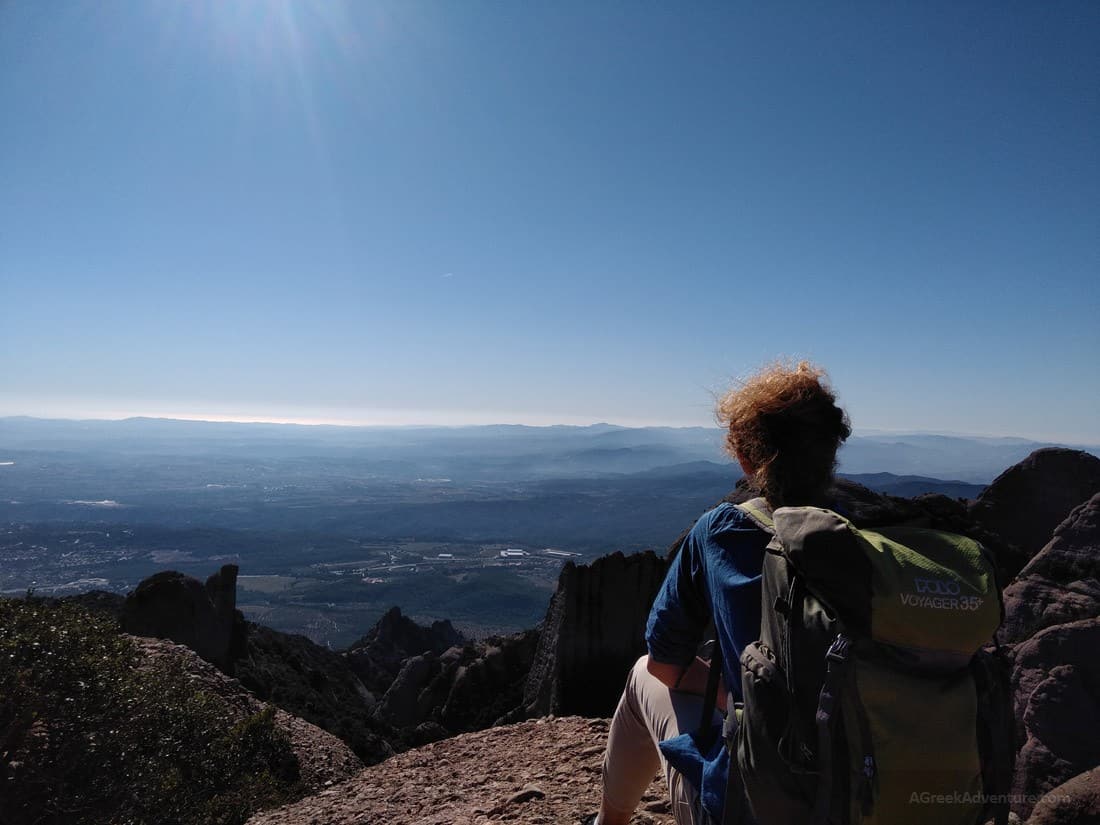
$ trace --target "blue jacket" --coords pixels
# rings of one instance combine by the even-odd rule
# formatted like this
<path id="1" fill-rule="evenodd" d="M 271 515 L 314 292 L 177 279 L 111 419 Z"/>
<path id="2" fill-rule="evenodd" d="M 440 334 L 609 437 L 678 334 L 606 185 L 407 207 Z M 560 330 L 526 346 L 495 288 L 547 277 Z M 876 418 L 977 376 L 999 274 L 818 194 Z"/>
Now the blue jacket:
<path id="1" fill-rule="evenodd" d="M 740 654 L 746 646 L 759 638 L 761 603 L 761 570 L 765 548 L 771 537 L 734 505 L 723 503 L 703 515 L 690 531 L 670 569 L 655 600 L 648 619 L 646 637 L 650 657 L 659 662 L 685 666 L 692 661 L 710 620 L 714 619 L 717 640 L 721 648 L 724 680 L 727 688 L 740 698 Z M 700 753 L 690 733 L 659 743 L 666 758 L 699 791 L 705 808 L 720 822 L 730 759 L 718 735 L 708 753 Z"/>

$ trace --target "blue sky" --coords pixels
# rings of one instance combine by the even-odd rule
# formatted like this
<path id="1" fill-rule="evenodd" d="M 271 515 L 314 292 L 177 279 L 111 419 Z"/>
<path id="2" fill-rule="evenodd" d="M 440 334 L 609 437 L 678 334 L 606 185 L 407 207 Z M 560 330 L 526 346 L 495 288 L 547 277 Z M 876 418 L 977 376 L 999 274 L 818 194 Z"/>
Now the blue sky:
<path id="1" fill-rule="evenodd" d="M 0 414 L 117 417 L 134 414 L 369 423 L 594 422 L 693 424 L 712 422 L 712 394 L 762 362 L 781 356 L 810 358 L 827 367 L 858 428 L 946 431 L 1100 442 L 1100 3 L 361 3 L 224 0 L 47 3 L 7 0 L 0 16 Z"/>

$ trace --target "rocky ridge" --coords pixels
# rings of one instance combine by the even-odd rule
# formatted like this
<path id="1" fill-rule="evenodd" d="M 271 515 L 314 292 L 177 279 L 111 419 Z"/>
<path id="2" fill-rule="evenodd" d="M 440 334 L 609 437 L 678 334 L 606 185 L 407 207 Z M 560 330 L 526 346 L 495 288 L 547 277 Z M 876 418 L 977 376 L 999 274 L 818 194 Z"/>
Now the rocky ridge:
<path id="1" fill-rule="evenodd" d="M 346 658 L 367 689 L 377 696 L 383 696 L 398 676 L 406 661 L 415 656 L 426 654 L 440 655 L 450 648 L 464 644 L 467 640 L 447 621 L 436 621 L 429 627 L 423 627 L 402 615 L 400 608 L 392 607 L 367 634 L 348 648 Z"/>

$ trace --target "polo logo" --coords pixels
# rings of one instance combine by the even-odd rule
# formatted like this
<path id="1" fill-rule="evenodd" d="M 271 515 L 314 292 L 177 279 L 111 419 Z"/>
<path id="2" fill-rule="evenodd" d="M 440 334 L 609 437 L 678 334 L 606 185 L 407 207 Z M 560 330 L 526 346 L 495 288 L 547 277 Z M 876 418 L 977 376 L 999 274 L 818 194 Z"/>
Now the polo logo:
<path id="1" fill-rule="evenodd" d="M 958 582 L 950 580 L 919 578 L 915 578 L 914 581 L 917 594 L 926 594 L 944 596 L 956 596 L 960 594 L 961 590 Z"/>

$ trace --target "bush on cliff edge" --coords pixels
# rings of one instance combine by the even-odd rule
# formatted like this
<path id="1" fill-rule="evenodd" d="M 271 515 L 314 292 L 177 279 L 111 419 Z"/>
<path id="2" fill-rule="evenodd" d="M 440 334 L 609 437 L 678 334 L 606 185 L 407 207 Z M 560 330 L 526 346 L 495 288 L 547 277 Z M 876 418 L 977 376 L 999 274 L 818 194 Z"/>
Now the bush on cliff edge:
<path id="1" fill-rule="evenodd" d="M 0 779 L 0 823 L 19 825 L 26 823 L 242 823 L 255 809 L 283 803 L 301 794 L 297 761 L 286 735 L 275 727 L 271 708 L 229 727 L 221 700 L 197 686 L 179 662 L 140 662 L 136 645 L 118 633 L 113 621 L 71 605 L 49 606 L 36 599 L 0 601 Z"/>

